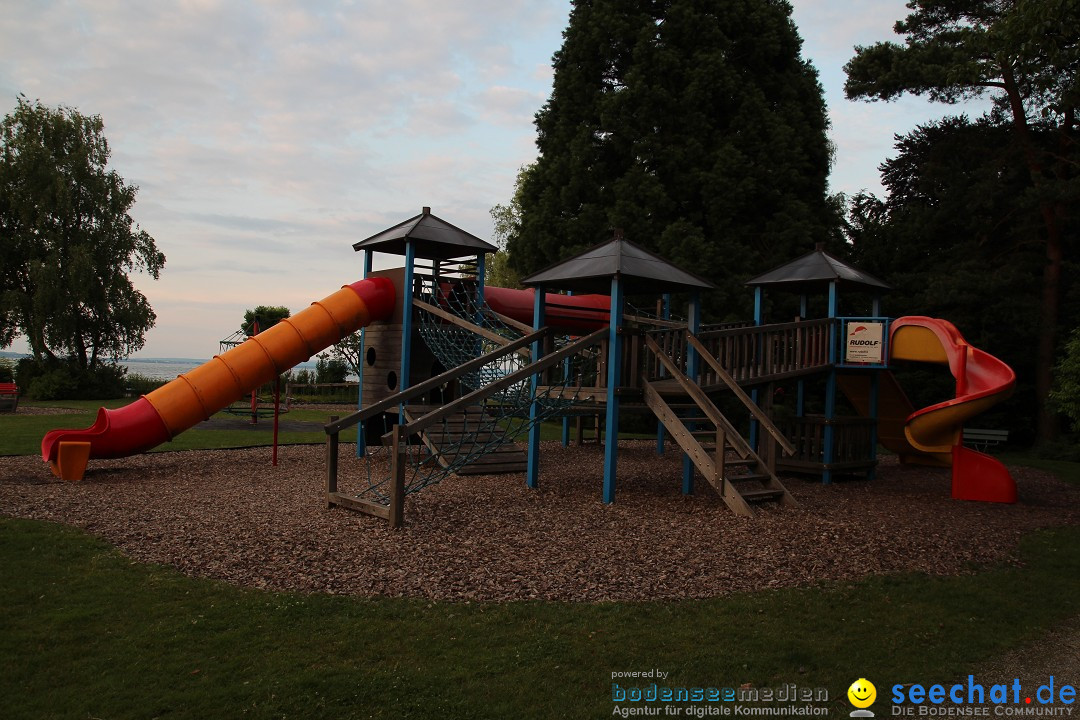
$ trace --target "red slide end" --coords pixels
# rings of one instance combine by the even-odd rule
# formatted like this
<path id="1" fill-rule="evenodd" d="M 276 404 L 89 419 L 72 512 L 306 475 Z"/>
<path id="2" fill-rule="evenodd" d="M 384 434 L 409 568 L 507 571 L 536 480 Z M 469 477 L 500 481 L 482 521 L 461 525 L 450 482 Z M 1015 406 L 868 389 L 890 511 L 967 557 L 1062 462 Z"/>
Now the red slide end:
<path id="1" fill-rule="evenodd" d="M 143 452 L 171 439 L 165 426 L 154 407 L 144 397 L 120 409 L 100 408 L 94 424 L 89 428 L 78 430 L 54 430 L 47 433 L 42 440 L 42 457 L 59 474 L 58 465 L 64 465 L 65 479 L 80 479 L 88 457 L 103 458 L 117 458 Z M 61 454 L 68 456 L 69 462 L 59 463 Z"/>
<path id="2" fill-rule="evenodd" d="M 373 277 L 355 282 L 347 286 L 356 293 L 359 298 L 363 301 L 370 315 L 369 321 L 387 320 L 392 314 L 397 301 L 396 290 L 391 279 L 384 277 Z"/>

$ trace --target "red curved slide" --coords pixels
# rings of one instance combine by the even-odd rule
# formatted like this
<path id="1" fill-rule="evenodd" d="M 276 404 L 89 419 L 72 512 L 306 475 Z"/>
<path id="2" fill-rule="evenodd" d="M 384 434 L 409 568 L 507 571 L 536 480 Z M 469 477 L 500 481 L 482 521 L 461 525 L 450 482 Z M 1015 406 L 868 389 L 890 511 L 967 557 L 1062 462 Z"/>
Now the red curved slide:
<path id="1" fill-rule="evenodd" d="M 114 410 L 100 408 L 94 425 L 83 430 L 52 430 L 42 440 L 42 456 L 56 474 L 66 480 L 82 479 L 88 459 L 123 457 L 143 452 L 169 440 L 282 373 L 371 322 L 388 318 L 396 305 L 396 290 L 388 278 L 376 277 L 344 286 L 340 290 L 212 360 L 128 405 Z"/>
<path id="2" fill-rule="evenodd" d="M 952 467 L 952 497 L 959 499 L 1013 503 L 1017 498 L 1015 482 L 1006 467 L 996 459 L 962 446 L 963 423 L 1011 395 L 1015 385 L 1015 373 L 1009 366 L 997 358 L 969 344 L 950 321 L 922 316 L 900 317 L 891 324 L 889 356 L 891 361 L 899 360 L 947 365 L 956 380 L 955 397 L 916 411 L 891 372 L 882 372 L 878 400 L 878 429 L 880 442 L 906 462 Z M 869 412 L 869 376 L 861 374 L 839 376 L 841 388 L 861 415 Z"/>
<path id="3" fill-rule="evenodd" d="M 921 316 L 909 316 L 893 321 L 890 332 L 890 359 L 946 364 L 956 380 L 956 397 L 913 412 L 907 419 L 905 429 L 906 438 L 917 451 L 937 456 L 951 453 L 953 497 L 960 499 L 1012 503 L 1017 499 L 1015 482 L 1006 467 L 993 457 L 964 447 L 961 441 L 964 422 L 1010 396 L 1015 386 L 1016 374 L 1008 365 L 992 355 L 970 345 L 955 326 L 946 320 Z"/>

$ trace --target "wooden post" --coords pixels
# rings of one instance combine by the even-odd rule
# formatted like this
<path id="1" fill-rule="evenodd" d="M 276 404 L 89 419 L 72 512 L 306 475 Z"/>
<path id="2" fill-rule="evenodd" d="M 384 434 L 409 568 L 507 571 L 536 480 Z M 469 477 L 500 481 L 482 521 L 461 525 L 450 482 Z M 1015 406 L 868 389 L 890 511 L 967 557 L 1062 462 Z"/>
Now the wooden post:
<path id="1" fill-rule="evenodd" d="M 404 518 L 404 500 L 405 494 L 406 444 L 401 425 L 397 425 L 393 434 L 392 457 L 392 469 L 389 506 L 390 514 L 389 520 L 392 528 L 399 528 L 403 526 Z"/>
<path id="2" fill-rule="evenodd" d="M 363 410 L 363 392 L 365 359 L 366 328 L 361 328 L 358 353 L 360 372 L 357 393 L 357 410 Z M 356 458 L 363 457 L 366 453 L 366 440 L 364 430 L 364 424 L 360 423 L 357 428 Z M 369 249 L 364 249 L 363 278 L 368 278 L 372 271 L 372 258 L 373 252 Z"/>
<path id="3" fill-rule="evenodd" d="M 714 463 L 716 476 L 716 483 L 713 484 L 723 496 L 725 492 L 726 474 L 726 435 L 723 426 L 717 426 L 715 440 L 716 444 L 715 453 L 715 459 Z"/>
<path id="4" fill-rule="evenodd" d="M 334 504 L 331 499 L 333 494 L 337 493 L 338 488 L 337 484 L 338 476 L 338 447 L 339 437 L 338 432 L 333 432 L 327 436 L 326 453 L 327 476 L 326 481 L 326 491 L 327 509 L 332 508 Z M 337 420 L 338 416 L 331 416 L 328 421 L 333 422 Z"/>
<path id="5" fill-rule="evenodd" d="M 696 350 L 689 342 L 689 338 L 684 336 L 684 353 L 686 368 L 686 374 L 692 382 L 696 383 L 699 369 L 700 358 Z M 696 334 L 700 329 L 701 308 L 700 291 L 693 291 L 688 309 L 688 323 L 687 332 L 692 335 Z M 687 495 L 694 494 L 694 466 L 691 457 L 684 453 L 683 462 L 682 493 Z M 687 423 L 688 429 L 694 430 L 694 423 Z"/>

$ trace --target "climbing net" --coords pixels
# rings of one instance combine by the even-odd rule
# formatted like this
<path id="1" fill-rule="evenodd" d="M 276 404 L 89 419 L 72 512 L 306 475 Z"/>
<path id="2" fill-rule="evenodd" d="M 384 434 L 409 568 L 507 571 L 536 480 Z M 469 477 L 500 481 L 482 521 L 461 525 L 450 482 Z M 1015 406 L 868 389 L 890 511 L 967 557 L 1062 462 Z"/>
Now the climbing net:
<path id="1" fill-rule="evenodd" d="M 575 405 L 581 402 L 582 388 L 597 384 L 597 341 L 583 342 L 563 359 L 530 373 L 531 358 L 526 348 L 508 353 L 458 377 L 464 386 L 476 392 L 476 402 L 439 419 L 418 432 L 403 438 L 406 494 L 415 493 L 472 464 L 481 462 L 496 472 L 521 459 L 521 451 L 511 444 L 541 422 L 573 413 Z M 457 367 L 503 346 L 494 336 L 510 342 L 525 337 L 525 329 L 506 322 L 479 300 L 466 283 L 430 284 L 422 298 L 429 305 L 473 325 L 468 327 L 431 312 L 419 312 L 418 332 L 444 367 Z M 368 446 L 366 467 L 367 485 L 359 497 L 388 505 L 394 458 L 390 445 Z M 405 425 L 419 419 L 423 412 L 405 407 L 398 421 Z M 566 348 L 573 340 L 565 337 L 556 339 L 552 352 Z M 514 373 L 516 380 L 506 381 Z"/>

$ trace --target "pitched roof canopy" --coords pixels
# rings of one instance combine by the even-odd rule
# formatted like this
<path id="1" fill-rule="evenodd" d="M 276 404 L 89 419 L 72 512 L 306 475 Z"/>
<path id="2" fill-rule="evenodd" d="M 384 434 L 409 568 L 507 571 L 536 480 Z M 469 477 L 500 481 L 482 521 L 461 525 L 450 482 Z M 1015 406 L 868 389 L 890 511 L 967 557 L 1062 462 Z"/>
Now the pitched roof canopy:
<path id="1" fill-rule="evenodd" d="M 844 285 L 875 291 L 892 290 L 891 286 L 870 274 L 827 254 L 819 244 L 814 251 L 747 281 L 745 285 L 768 287 L 799 292 L 818 288 L 831 282 L 836 281 Z"/>
<path id="2" fill-rule="evenodd" d="M 667 292 L 715 288 L 713 284 L 673 265 L 654 254 L 627 241 L 617 231 L 615 239 L 590 249 L 572 258 L 540 271 L 522 280 L 523 285 L 542 286 L 579 292 L 610 293 L 612 279 L 617 274 L 624 283 L 624 291 L 629 294 L 659 294 Z"/>
<path id="3" fill-rule="evenodd" d="M 405 254 L 406 241 L 413 243 L 417 257 L 432 259 L 450 259 L 496 252 L 495 246 L 431 214 L 430 207 L 424 207 L 421 213 L 392 227 L 356 243 L 352 246 L 355 251 L 368 250 L 401 255 Z"/>

